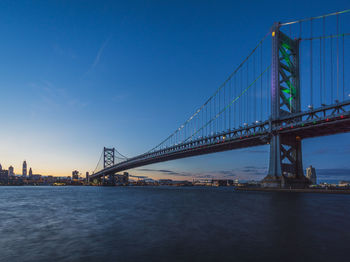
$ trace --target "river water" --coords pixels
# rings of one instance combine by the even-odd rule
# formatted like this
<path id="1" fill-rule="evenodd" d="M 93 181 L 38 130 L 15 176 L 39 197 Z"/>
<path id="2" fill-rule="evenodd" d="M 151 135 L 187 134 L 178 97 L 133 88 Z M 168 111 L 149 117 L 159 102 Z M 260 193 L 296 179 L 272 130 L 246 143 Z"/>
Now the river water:
<path id="1" fill-rule="evenodd" d="M 12 262 L 69 261 L 230 261 L 350 261 L 350 195 L 313 194 L 299 193 L 234 192 L 232 188 L 170 187 L 0 187 L 0 261 Z"/>

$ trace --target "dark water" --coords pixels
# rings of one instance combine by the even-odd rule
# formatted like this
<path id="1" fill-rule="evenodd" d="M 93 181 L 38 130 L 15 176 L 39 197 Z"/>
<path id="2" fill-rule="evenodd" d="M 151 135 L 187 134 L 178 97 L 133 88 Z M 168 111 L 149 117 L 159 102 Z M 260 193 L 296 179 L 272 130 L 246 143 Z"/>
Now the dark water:
<path id="1" fill-rule="evenodd" d="M 350 196 L 321 194 L 244 192 L 233 192 L 231 188 L 128 187 L 0 187 L 0 261 L 12 262 L 39 261 L 350 261 Z"/>

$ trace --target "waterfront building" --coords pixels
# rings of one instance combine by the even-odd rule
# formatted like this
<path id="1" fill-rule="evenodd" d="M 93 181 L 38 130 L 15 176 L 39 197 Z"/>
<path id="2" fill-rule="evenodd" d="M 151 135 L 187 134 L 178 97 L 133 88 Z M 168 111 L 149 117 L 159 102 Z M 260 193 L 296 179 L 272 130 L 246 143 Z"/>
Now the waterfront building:
<path id="1" fill-rule="evenodd" d="M 77 181 L 79 178 L 79 171 L 75 170 L 73 171 L 72 172 L 72 180 L 76 179 Z"/>
<path id="2" fill-rule="evenodd" d="M 27 165 L 26 161 L 23 162 L 22 171 L 22 176 L 25 177 L 27 176 Z"/>
<path id="3" fill-rule="evenodd" d="M 2 165 L 0 163 L 0 172 L 2 169 Z"/>
<path id="4" fill-rule="evenodd" d="M 128 185 L 129 183 L 129 173 L 127 172 L 122 173 L 124 174 L 116 174 L 114 177 L 116 186 L 117 185 Z"/>
<path id="5" fill-rule="evenodd" d="M 162 185 L 172 185 L 173 181 L 172 179 L 159 179 L 159 184 Z"/>
<path id="6" fill-rule="evenodd" d="M 15 174 L 14 175 L 14 170 L 13 166 L 10 166 L 8 170 L 8 175 L 10 176 L 14 176 Z"/>
<path id="7" fill-rule="evenodd" d="M 8 178 L 8 170 L 3 170 L 1 167 L 0 172 L 0 181 L 3 180 L 7 180 Z"/>
<path id="8" fill-rule="evenodd" d="M 306 177 L 310 180 L 312 184 L 316 184 L 317 180 L 315 168 L 310 165 L 311 166 L 307 168 L 306 171 Z"/>
<path id="9" fill-rule="evenodd" d="M 32 168 L 30 168 L 29 171 L 29 178 L 32 178 L 33 174 L 32 172 Z"/>
<path id="10" fill-rule="evenodd" d="M 339 187 L 350 187 L 350 181 L 339 181 L 339 185 L 338 183 Z"/>

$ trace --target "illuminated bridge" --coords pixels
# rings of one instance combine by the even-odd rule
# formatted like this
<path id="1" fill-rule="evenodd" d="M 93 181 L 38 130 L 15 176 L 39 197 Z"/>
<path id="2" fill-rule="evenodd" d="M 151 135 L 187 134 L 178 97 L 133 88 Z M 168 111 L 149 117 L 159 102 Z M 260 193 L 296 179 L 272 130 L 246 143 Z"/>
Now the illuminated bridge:
<path id="1" fill-rule="evenodd" d="M 262 185 L 272 187 L 303 187 L 309 183 L 303 173 L 301 140 L 308 138 L 336 134 L 350 131 L 350 76 L 349 72 L 350 44 L 350 10 L 284 23 L 275 23 L 270 30 L 246 58 L 203 105 L 177 129 L 163 141 L 146 153 L 130 158 L 126 157 L 113 148 L 104 148 L 98 164 L 90 179 L 98 179 L 113 175 L 118 172 L 150 164 L 171 160 L 229 150 L 269 144 L 270 148 L 269 169 Z"/>

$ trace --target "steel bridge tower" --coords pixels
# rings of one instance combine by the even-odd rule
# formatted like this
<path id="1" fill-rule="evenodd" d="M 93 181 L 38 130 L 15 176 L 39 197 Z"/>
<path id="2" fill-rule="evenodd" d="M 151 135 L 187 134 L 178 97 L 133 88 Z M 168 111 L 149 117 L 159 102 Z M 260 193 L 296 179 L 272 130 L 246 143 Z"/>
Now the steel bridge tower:
<path id="1" fill-rule="evenodd" d="M 300 98 L 300 83 L 299 60 L 299 39 L 291 39 L 280 30 L 280 23 L 275 23 L 272 29 L 272 64 L 271 87 L 271 107 L 270 128 L 278 126 L 280 119 L 301 111 Z M 275 133 L 270 130 L 270 153 L 268 174 L 263 181 L 263 186 L 268 187 L 284 187 L 303 188 L 308 182 L 303 173 L 301 143 L 301 138 L 297 136 L 292 135 Z"/>
<path id="2" fill-rule="evenodd" d="M 110 167 L 114 165 L 115 163 L 115 148 L 108 148 L 104 147 L 103 156 L 104 154 L 104 160 L 103 165 L 104 169 L 108 167 Z"/>
<path id="3" fill-rule="evenodd" d="M 103 154 L 103 165 L 104 169 L 110 167 L 114 166 L 115 164 L 115 148 L 108 148 L 104 147 Z M 109 176 L 108 174 L 109 179 L 109 183 L 113 183 L 114 181 L 114 174 L 110 174 Z M 106 182 L 105 180 L 105 176 L 104 175 L 102 179 L 102 183 L 104 186 Z"/>

